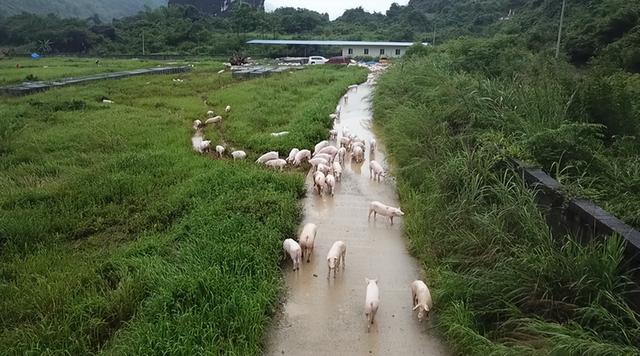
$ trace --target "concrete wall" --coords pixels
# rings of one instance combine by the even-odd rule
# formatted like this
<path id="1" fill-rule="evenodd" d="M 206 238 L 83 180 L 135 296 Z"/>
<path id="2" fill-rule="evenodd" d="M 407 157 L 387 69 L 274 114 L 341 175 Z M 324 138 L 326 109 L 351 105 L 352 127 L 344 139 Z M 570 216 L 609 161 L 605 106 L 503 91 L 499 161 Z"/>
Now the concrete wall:
<path id="1" fill-rule="evenodd" d="M 408 47 L 376 46 L 350 46 L 352 47 L 342 47 L 342 55 L 349 57 L 381 57 L 380 50 L 384 48 L 384 56 L 391 58 L 403 56 L 406 51 Z M 353 54 L 349 54 L 349 48 L 353 50 Z M 400 54 L 396 54 L 396 50 L 400 50 Z M 365 49 L 368 49 L 368 54 L 365 54 Z"/>

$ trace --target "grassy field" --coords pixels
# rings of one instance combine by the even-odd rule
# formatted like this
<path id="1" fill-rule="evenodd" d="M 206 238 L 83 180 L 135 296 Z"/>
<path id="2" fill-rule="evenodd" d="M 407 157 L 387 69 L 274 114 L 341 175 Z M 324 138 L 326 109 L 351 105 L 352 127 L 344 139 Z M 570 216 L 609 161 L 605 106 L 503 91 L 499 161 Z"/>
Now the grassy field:
<path id="1" fill-rule="evenodd" d="M 556 236 L 550 232 L 531 192 L 523 186 L 517 173 L 503 170 L 501 162 L 506 153 L 512 155 L 523 154 L 513 142 L 526 142 L 527 134 L 564 123 L 557 122 L 567 110 L 563 92 L 553 82 L 529 81 L 521 76 L 510 78 L 514 86 L 456 69 L 451 60 L 463 60 L 455 56 L 433 53 L 428 56 L 404 61 L 396 65 L 380 79 L 374 98 L 375 123 L 396 166 L 399 192 L 405 216 L 405 228 L 412 252 L 423 262 L 435 301 L 435 323 L 446 337 L 453 352 L 464 355 L 640 355 L 640 316 L 631 309 L 628 298 L 640 290 L 622 265 L 623 247 L 619 239 L 612 237 L 581 245 L 570 236 Z M 580 130 L 574 133 L 579 141 Z"/>
<path id="2" fill-rule="evenodd" d="M 36 60 L 29 58 L 8 58 L 0 59 L 0 86 L 23 82 L 24 81 L 43 81 L 69 77 L 74 77 L 107 72 L 113 72 L 143 68 L 150 68 L 159 65 L 167 65 L 167 63 L 183 64 L 185 61 L 163 61 L 139 59 L 118 60 L 116 59 L 100 59 L 99 64 L 96 64 L 96 58 L 46 57 Z M 206 61 L 207 66 L 214 63 Z M 15 68 L 18 63 L 21 68 Z"/>
<path id="3" fill-rule="evenodd" d="M 261 340 L 280 292 L 281 241 L 295 234 L 301 213 L 298 201 L 306 193 L 301 172 L 274 172 L 254 165 L 251 159 L 269 148 L 284 150 L 296 146 L 308 147 L 325 135 L 330 124 L 327 117 L 348 85 L 365 79 L 366 73 L 358 69 L 323 67 L 246 82 L 234 82 L 229 74 L 217 75 L 220 65 L 208 65 L 183 75 L 184 83 L 174 83 L 169 76 L 145 76 L 65 88 L 26 97 L 0 99 L 0 292 L 0 349 L 7 354 L 163 354 L 259 354 Z M 228 103 L 234 107 L 217 132 L 207 130 L 207 137 L 247 150 L 250 159 L 245 162 L 213 159 L 193 153 L 190 146 L 191 122 L 209 110 L 221 111 Z M 269 132 L 291 130 L 292 135 L 275 139 Z M 115 104 L 101 104 L 102 95 L 111 98 Z"/>

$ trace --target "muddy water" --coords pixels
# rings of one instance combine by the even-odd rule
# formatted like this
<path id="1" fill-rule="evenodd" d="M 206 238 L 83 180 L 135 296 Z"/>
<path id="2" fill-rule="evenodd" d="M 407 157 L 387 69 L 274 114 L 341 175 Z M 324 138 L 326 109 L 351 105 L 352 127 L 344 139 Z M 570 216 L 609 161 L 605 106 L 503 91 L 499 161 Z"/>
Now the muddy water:
<path id="1" fill-rule="evenodd" d="M 304 202 L 304 223 L 312 222 L 319 226 L 311 263 L 304 262 L 300 271 L 292 273 L 290 260 L 285 271 L 287 294 L 281 314 L 277 316 L 267 341 L 266 354 L 271 355 L 427 355 L 438 355 L 446 353 L 429 322 L 418 323 L 416 315 L 412 311 L 409 283 L 421 275 L 418 262 L 408 254 L 402 232 L 402 218 L 394 218 L 394 225 L 390 225 L 389 220 L 379 216 L 377 221 L 367 219 L 369 201 L 377 200 L 393 206 L 399 205 L 391 179 L 377 183 L 369 178 L 368 162 L 372 156 L 387 169 L 383 149 L 380 144 L 373 156 L 368 151 L 368 142 L 372 138 L 370 102 L 371 86 L 363 83 L 356 91 L 350 91 L 347 104 L 341 101 L 342 113 L 336 128 L 340 133 L 345 126 L 354 134 L 367 140 L 367 150 L 365 163 L 345 162 L 342 182 L 337 185 L 335 196 L 319 196 L 313 192 L 311 175 L 307 177 L 308 196 Z M 364 313 L 365 277 L 378 279 L 381 301 L 375 324 L 368 334 Z M 343 240 L 347 245 L 346 268 L 338 272 L 337 278 L 327 278 L 326 254 L 335 240 Z"/>

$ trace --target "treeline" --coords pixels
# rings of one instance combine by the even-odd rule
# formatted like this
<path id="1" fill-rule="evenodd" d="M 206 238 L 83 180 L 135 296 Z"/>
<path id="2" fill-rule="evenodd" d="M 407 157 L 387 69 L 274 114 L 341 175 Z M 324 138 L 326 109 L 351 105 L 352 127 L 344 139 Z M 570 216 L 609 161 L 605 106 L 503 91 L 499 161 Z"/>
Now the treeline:
<path id="1" fill-rule="evenodd" d="M 331 21 L 328 15 L 305 9 L 281 8 L 269 13 L 241 4 L 232 9 L 227 16 L 209 16 L 192 7 L 162 7 L 143 11 L 134 16 L 103 23 L 97 15 L 87 19 L 61 19 L 53 15 L 43 16 L 24 14 L 0 19 L 0 45 L 17 53 L 36 51 L 46 53 L 81 53 L 102 55 L 117 54 L 142 54 L 143 34 L 146 53 L 201 55 L 226 55 L 232 52 L 245 49 L 245 41 L 250 38 L 277 38 L 405 41 L 441 43 L 464 36 L 487 37 L 500 34 L 517 36 L 519 44 L 531 51 L 551 53 L 554 49 L 561 8 L 559 1 L 489 0 L 480 2 L 472 0 L 449 1 L 433 0 L 411 0 L 406 7 L 393 3 L 385 14 L 367 12 L 360 8 L 346 10 L 341 17 Z M 622 68 L 631 72 L 640 72 L 640 3 L 621 0 L 582 0 L 568 2 L 561 51 L 570 63 L 580 65 L 596 62 Z"/>

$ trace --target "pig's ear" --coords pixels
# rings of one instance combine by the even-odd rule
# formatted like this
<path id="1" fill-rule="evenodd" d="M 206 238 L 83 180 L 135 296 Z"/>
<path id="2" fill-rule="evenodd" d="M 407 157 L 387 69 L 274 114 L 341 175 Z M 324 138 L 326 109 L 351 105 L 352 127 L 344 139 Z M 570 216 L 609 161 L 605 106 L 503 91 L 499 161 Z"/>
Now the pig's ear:
<path id="1" fill-rule="evenodd" d="M 378 279 L 375 279 L 371 281 L 375 282 L 374 283 L 378 284 Z"/>
<path id="2" fill-rule="evenodd" d="M 420 307 L 419 303 L 418 305 L 415 306 L 412 310 L 414 311 Z"/>

